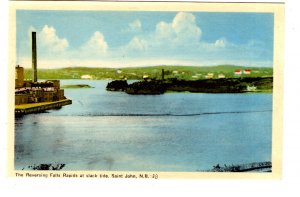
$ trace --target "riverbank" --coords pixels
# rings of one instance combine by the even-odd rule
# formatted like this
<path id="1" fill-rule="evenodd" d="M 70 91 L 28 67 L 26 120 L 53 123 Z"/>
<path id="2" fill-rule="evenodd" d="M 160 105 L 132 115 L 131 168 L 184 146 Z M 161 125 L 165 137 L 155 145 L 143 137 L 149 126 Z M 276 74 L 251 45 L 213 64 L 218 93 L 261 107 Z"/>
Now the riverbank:
<path id="1" fill-rule="evenodd" d="M 227 165 L 221 166 L 218 164 L 215 166 L 213 166 L 213 169 L 205 171 L 208 172 L 272 172 L 272 162 L 268 161 L 269 162 L 257 162 L 245 164 L 233 165 Z"/>

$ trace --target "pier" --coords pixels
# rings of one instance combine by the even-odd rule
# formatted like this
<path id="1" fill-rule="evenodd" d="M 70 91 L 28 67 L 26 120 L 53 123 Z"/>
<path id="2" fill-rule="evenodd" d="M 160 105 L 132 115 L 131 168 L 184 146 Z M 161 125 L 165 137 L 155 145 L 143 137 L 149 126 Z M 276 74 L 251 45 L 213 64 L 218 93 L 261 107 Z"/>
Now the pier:
<path id="1" fill-rule="evenodd" d="M 46 110 L 62 108 L 60 107 L 67 105 L 72 104 L 72 100 L 68 99 L 64 99 L 64 100 L 55 101 L 51 102 L 45 102 L 33 103 L 25 104 L 15 105 L 15 115 L 23 115 L 33 113 L 38 113 L 46 111 Z"/>

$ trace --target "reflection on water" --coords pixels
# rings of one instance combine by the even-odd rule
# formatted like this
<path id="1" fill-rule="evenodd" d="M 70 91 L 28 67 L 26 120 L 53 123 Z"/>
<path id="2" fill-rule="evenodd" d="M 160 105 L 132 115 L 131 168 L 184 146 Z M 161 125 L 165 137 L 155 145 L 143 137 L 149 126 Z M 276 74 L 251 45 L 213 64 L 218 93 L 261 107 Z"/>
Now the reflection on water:
<path id="1" fill-rule="evenodd" d="M 50 110 L 49 113 L 32 114 L 15 119 L 15 169 L 21 169 L 29 165 L 45 163 L 66 163 L 65 170 L 112 170 L 165 171 L 195 171 L 201 169 L 208 169 L 217 164 L 226 164 L 247 163 L 259 161 L 271 161 L 272 113 L 272 94 L 197 94 L 175 93 L 154 96 L 148 95 L 135 96 L 117 92 L 105 92 L 106 81 L 89 81 L 63 80 L 62 84 L 86 83 L 96 88 L 89 89 L 65 89 L 65 95 L 73 100 L 73 104 L 57 110 Z"/>

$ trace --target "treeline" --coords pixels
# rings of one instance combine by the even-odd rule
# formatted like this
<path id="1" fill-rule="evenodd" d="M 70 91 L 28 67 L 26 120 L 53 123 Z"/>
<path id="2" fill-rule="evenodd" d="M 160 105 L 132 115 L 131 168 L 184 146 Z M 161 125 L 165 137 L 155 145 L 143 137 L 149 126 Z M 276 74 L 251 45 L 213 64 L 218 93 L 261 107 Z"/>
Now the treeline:
<path id="1" fill-rule="evenodd" d="M 213 79 L 195 80 L 197 81 L 189 80 L 179 80 L 175 79 L 165 80 L 148 80 L 140 81 L 129 84 L 124 80 L 116 80 L 108 83 L 106 89 L 109 91 L 123 91 L 129 94 L 162 94 L 169 91 L 178 92 L 213 93 L 233 93 L 254 92 L 258 92 L 267 91 L 272 92 L 273 86 L 273 77 L 268 77 L 266 78 L 240 78 L 218 79 Z"/>
<path id="2" fill-rule="evenodd" d="M 231 78 L 236 77 L 233 71 L 238 70 L 251 69 L 251 74 L 244 77 L 269 77 L 273 76 L 273 68 L 246 67 L 240 66 L 225 65 L 221 66 L 159 66 L 145 67 L 123 68 L 100 68 L 78 67 L 72 67 L 56 69 L 38 69 L 38 79 L 81 79 L 82 76 L 87 75 L 96 80 L 117 80 L 121 79 L 134 80 L 139 80 L 143 79 L 145 75 L 152 79 L 156 79 L 157 80 L 162 79 L 162 69 L 164 69 L 164 75 L 165 79 L 175 78 L 183 80 L 192 80 L 203 79 L 210 73 L 214 74 L 213 78 L 218 78 L 218 75 L 221 74 L 225 76 L 225 78 Z M 25 79 L 31 79 L 32 73 L 31 69 L 25 69 Z M 243 73 L 242 75 L 238 77 L 243 77 Z"/>

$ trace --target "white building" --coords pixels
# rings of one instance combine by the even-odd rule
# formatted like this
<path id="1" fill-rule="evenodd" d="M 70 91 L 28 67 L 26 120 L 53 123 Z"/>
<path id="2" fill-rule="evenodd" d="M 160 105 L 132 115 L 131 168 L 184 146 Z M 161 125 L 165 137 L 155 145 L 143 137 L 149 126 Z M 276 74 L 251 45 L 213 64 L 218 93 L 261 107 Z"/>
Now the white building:
<path id="1" fill-rule="evenodd" d="M 256 91 L 257 87 L 253 86 L 247 86 L 247 91 Z"/>
<path id="2" fill-rule="evenodd" d="M 90 75 L 83 75 L 82 74 L 81 79 L 92 79 L 92 76 Z"/>
<path id="3" fill-rule="evenodd" d="M 212 79 L 214 77 L 214 73 L 206 73 L 208 74 L 204 77 L 207 79 Z"/>
<path id="4" fill-rule="evenodd" d="M 225 78 L 225 75 L 223 74 L 219 74 L 218 77 L 219 79 L 224 78 Z"/>
<path id="5" fill-rule="evenodd" d="M 234 74 L 237 75 L 241 75 L 242 73 L 242 71 L 240 70 L 235 70 Z"/>
<path id="6" fill-rule="evenodd" d="M 247 75 L 251 74 L 251 70 L 250 69 L 246 69 L 242 72 Z"/>

